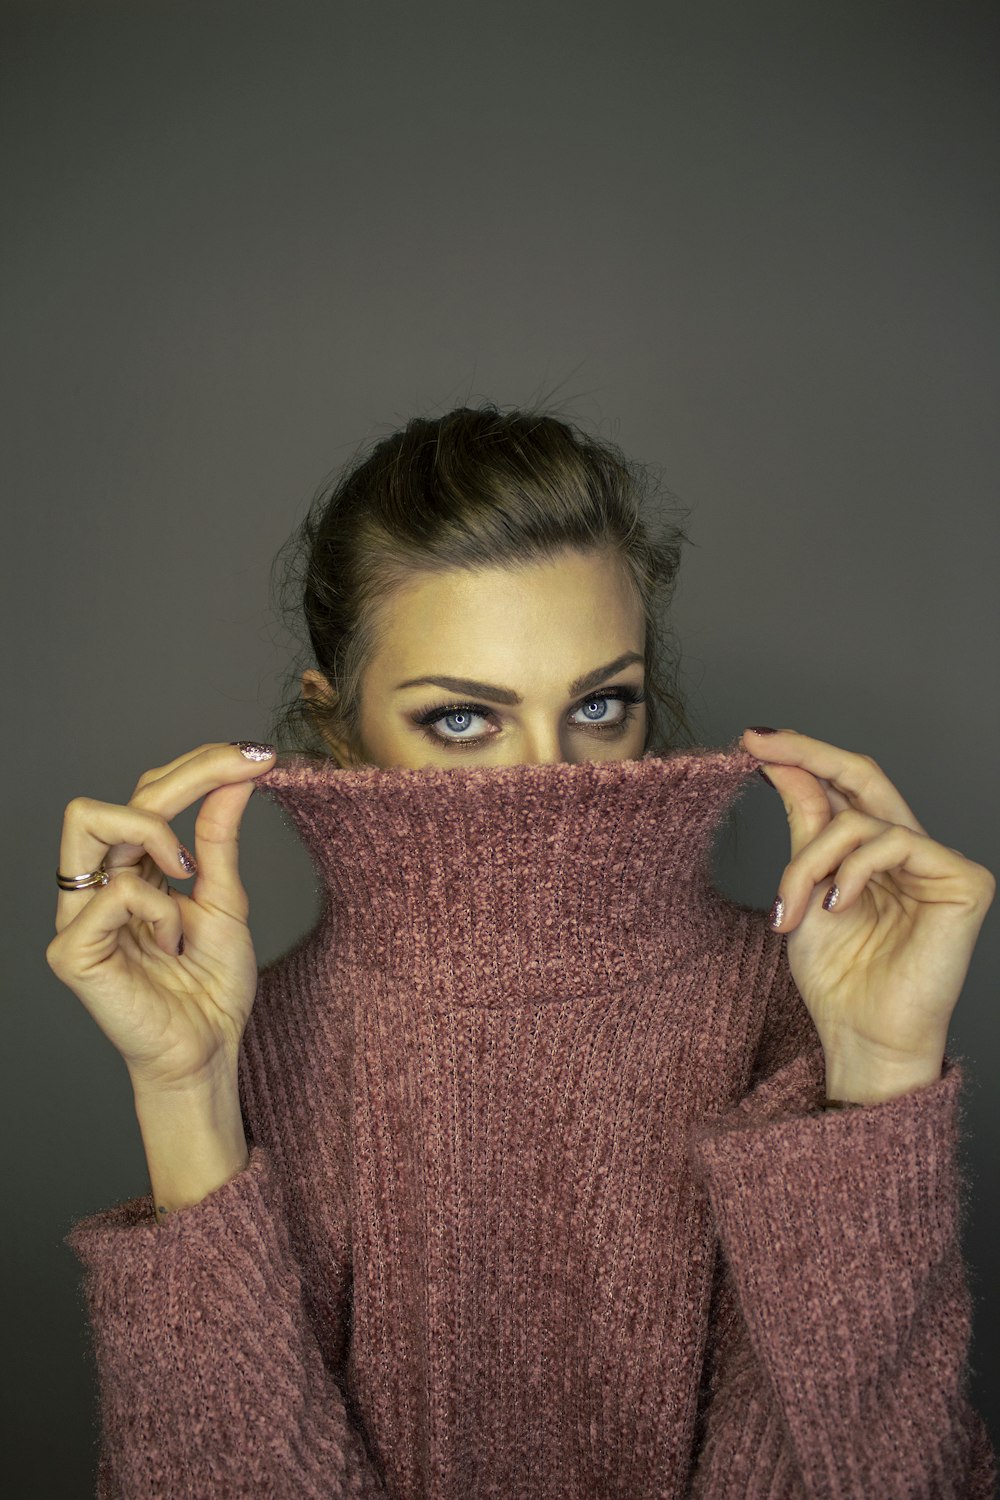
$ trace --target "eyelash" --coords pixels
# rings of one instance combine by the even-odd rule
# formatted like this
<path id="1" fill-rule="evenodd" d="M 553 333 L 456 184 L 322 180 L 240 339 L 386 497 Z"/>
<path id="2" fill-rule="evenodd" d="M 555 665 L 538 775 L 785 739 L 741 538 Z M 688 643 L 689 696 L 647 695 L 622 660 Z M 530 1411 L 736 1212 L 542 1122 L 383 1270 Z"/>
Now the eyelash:
<path id="1" fill-rule="evenodd" d="M 442 719 L 456 712 L 467 712 L 483 718 L 495 717 L 494 711 L 484 705 L 468 702 L 461 702 L 445 705 L 435 705 L 414 713 L 413 721 L 433 744 L 462 749 L 479 747 L 495 736 L 489 733 L 473 738 L 458 738 L 441 735 L 432 726 Z M 619 699 L 625 706 L 625 711 L 620 720 L 608 725 L 597 724 L 573 726 L 590 730 L 609 737 L 624 733 L 635 716 L 637 706 L 646 701 L 646 692 L 629 685 L 621 685 L 583 698 L 573 711 L 592 702 Z"/>

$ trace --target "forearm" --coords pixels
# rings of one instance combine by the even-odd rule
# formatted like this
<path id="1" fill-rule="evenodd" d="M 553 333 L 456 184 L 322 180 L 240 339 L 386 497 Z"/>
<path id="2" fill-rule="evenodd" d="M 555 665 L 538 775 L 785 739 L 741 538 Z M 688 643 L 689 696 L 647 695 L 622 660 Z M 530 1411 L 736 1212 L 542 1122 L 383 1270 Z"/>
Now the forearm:
<path id="1" fill-rule="evenodd" d="M 167 1215 L 197 1203 L 247 1166 L 249 1155 L 240 1108 L 236 1078 L 224 1084 L 187 1093 L 180 1091 L 152 1093 L 136 1090 L 134 1100 L 148 1167 L 156 1219 L 161 1224 Z"/>

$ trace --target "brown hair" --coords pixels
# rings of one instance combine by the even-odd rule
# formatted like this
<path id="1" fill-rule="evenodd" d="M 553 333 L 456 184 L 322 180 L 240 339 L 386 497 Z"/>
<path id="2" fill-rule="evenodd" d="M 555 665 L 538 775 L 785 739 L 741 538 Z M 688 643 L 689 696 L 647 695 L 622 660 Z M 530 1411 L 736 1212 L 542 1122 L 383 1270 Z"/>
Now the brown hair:
<path id="1" fill-rule="evenodd" d="M 304 616 L 309 642 L 293 668 L 269 738 L 280 747 L 330 758 L 323 730 L 353 746 L 358 742 L 361 676 L 378 645 L 379 608 L 412 573 L 463 568 L 511 567 L 552 560 L 567 549 L 608 552 L 617 557 L 640 597 L 645 612 L 647 725 L 643 754 L 696 743 L 677 685 L 679 653 L 665 614 L 673 594 L 685 533 L 668 516 L 653 514 L 656 489 L 649 467 L 627 460 L 614 443 L 589 436 L 548 410 L 533 407 L 503 412 L 490 401 L 475 408 L 464 405 L 435 418 L 418 416 L 347 464 L 329 493 L 321 492 L 274 562 L 289 555 L 277 607 L 297 639 Z M 334 700 L 308 699 L 301 694 L 301 670 L 313 662 L 330 683 Z"/>

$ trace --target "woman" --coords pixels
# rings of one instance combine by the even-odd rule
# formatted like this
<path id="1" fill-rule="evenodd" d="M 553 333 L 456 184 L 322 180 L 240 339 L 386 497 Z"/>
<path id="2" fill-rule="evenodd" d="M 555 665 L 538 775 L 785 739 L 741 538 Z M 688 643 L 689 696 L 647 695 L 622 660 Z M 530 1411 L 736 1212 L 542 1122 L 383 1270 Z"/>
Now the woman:
<path id="1" fill-rule="evenodd" d="M 640 469 L 552 415 L 484 408 L 413 421 L 349 470 L 305 524 L 302 598 L 314 662 L 278 726 L 298 747 L 282 757 L 255 743 L 204 745 L 142 776 L 125 807 L 76 798 L 63 822 L 57 931 L 46 957 L 125 1058 L 153 1191 L 76 1224 L 67 1239 L 85 1266 L 101 1393 L 100 1496 L 818 1496 L 989 1496 L 997 1475 L 990 1440 L 966 1393 L 971 1306 L 960 1249 L 957 1150 L 961 1063 L 945 1055 L 948 1027 L 995 884 L 990 872 L 930 836 L 871 758 L 790 730 L 750 729 L 722 752 L 692 747 L 659 618 L 674 584 L 682 532 L 651 536 Z M 281 806 L 309 848 L 326 898 L 316 928 L 258 973 L 236 854 L 241 817 L 255 786 Z M 791 851 L 770 916 L 723 897 L 708 877 L 711 837 L 755 770 L 765 768 L 788 813 Z M 201 797 L 194 859 L 176 844 L 170 820 Z"/>

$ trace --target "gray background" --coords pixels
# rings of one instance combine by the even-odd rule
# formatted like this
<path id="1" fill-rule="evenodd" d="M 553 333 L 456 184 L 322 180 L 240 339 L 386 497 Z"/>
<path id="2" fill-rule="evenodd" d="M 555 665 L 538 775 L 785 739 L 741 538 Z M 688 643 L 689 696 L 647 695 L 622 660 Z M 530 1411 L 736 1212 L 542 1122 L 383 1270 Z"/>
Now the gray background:
<path id="1" fill-rule="evenodd" d="M 998 114 L 996 6 L 983 4 L 780 3 L 386 0 L 347 4 L 103 3 L 5 5 L 2 56 L 6 742 L 4 1105 L 7 1474 L 31 1474 L 20 1494 L 92 1494 L 94 1397 L 76 1260 L 60 1240 L 72 1220 L 149 1188 L 125 1067 L 79 1003 L 46 968 L 62 808 L 75 793 L 126 802 L 140 772 L 204 742 L 265 735 L 293 647 L 271 607 L 270 562 L 321 484 L 363 442 L 467 400 L 526 401 L 540 390 L 661 474 L 691 515 L 676 613 L 690 701 L 707 744 L 728 743 L 748 722 L 788 726 L 876 757 L 933 836 L 997 871 L 997 615 Z M 964 1238 L 975 1292 L 974 1399 L 1000 1434 L 1000 1303 L 986 1275 L 997 1240 L 997 926 L 988 917 L 952 1027 L 950 1051 L 967 1059 L 966 1147 L 972 1192 Z M 262 962 L 311 924 L 317 899 L 307 859 L 272 807 L 254 799 L 245 818 L 242 863 Z M 766 907 L 789 851 L 783 810 L 764 783 L 750 791 L 719 856 L 720 879 L 737 895 Z M 193 808 L 175 826 L 193 849 Z"/>

